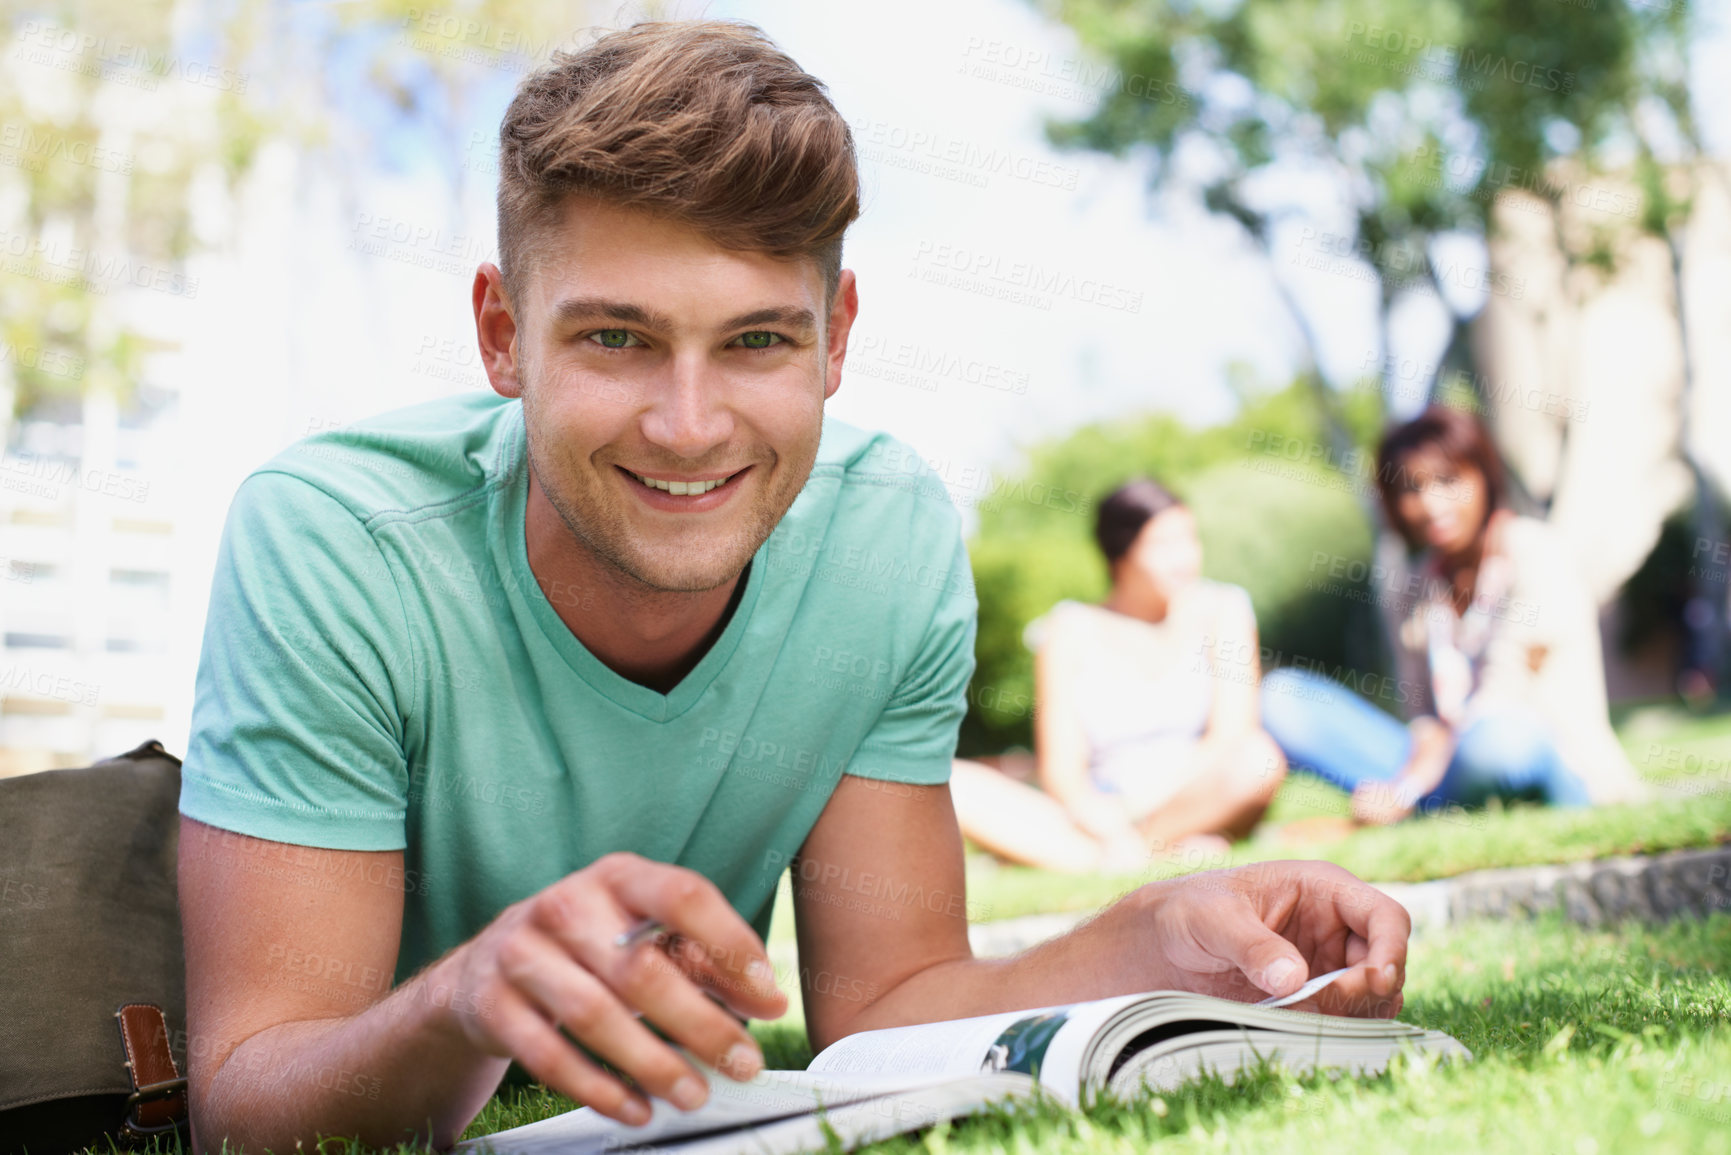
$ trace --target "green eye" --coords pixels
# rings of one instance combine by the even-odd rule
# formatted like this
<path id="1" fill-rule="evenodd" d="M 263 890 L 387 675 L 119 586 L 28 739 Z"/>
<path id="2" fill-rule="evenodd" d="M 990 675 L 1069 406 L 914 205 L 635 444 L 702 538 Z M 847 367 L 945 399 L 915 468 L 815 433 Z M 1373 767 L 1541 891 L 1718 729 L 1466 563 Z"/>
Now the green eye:
<path id="1" fill-rule="evenodd" d="M 609 348 L 622 348 L 627 346 L 631 339 L 631 335 L 627 330 L 619 329 L 609 329 L 599 331 L 593 335 L 602 346 Z"/>
<path id="2" fill-rule="evenodd" d="M 754 349 L 762 349 L 770 347 L 782 339 L 776 334 L 765 331 L 752 331 L 742 334 L 739 339 L 744 347 Z"/>

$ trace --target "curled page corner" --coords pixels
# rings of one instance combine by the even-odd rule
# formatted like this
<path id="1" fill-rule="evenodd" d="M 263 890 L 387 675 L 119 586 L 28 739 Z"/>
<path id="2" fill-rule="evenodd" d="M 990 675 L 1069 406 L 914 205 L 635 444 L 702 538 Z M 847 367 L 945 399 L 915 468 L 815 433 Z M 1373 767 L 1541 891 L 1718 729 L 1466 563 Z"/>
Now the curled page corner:
<path id="1" fill-rule="evenodd" d="M 1272 996 L 1254 1004 L 1263 1007 L 1279 1008 L 1302 1001 L 1318 993 L 1346 973 L 1357 968 L 1348 966 L 1338 969 L 1310 979 L 1294 992 L 1285 996 Z"/>

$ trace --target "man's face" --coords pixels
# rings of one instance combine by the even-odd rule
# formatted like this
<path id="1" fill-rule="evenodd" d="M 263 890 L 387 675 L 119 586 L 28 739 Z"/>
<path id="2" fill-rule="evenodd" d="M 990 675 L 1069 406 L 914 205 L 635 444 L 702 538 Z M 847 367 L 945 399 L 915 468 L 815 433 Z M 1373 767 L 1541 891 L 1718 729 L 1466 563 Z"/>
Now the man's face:
<path id="1" fill-rule="evenodd" d="M 600 559 L 651 590 L 692 592 L 716 588 L 738 574 L 796 498 L 816 458 L 824 400 L 835 391 L 857 298 L 847 271 L 831 307 L 816 262 L 725 250 L 687 225 L 591 199 L 571 198 L 559 225 L 536 236 L 537 261 L 515 310 L 515 375 L 493 373 L 495 389 L 523 400 L 531 469 L 542 490 L 579 543 Z"/>

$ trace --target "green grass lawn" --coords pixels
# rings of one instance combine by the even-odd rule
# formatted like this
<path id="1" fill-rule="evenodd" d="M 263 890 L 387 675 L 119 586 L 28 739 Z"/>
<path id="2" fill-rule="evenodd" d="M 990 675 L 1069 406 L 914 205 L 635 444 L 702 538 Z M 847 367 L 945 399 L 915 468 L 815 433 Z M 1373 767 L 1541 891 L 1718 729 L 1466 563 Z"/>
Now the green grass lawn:
<path id="1" fill-rule="evenodd" d="M 999 919 L 1039 912 L 1091 910 L 1149 880 L 1201 869 L 1278 858 L 1316 858 L 1336 862 L 1364 878 L 1377 881 L 1414 881 L 1446 877 L 1476 869 L 1574 861 L 1628 854 L 1710 846 L 1731 840 L 1731 792 L 1577 811 L 1564 811 L 1526 806 L 1423 817 L 1396 826 L 1361 829 L 1338 841 L 1288 849 L 1253 840 L 1237 844 L 1227 858 L 1175 865 L 1137 875 L 1066 876 L 1028 868 L 997 865 L 982 856 L 970 857 L 967 904 L 983 918 Z M 1297 780 L 1293 792 L 1339 792 Z"/>
<path id="2" fill-rule="evenodd" d="M 1215 1079 L 1128 1105 L 1105 1103 L 1079 1114 L 1046 1109 L 975 1118 L 866 1148 L 874 1152 L 1141 1152 L 1157 1141 L 1162 1152 L 1502 1152 L 1511 1155 L 1686 1152 L 1731 1153 L 1731 915 L 1652 928 L 1630 924 L 1611 930 L 1585 930 L 1552 916 L 1533 922 L 1478 922 L 1450 928 L 1413 943 L 1404 1020 L 1450 1032 L 1476 1055 L 1470 1064 L 1399 1063 L 1382 1077 L 1338 1080 L 1260 1071 L 1230 1087 Z M 568 1100 L 533 1088 L 496 1097 L 466 1133 L 472 1138 L 572 1108 Z M 800 1029 L 789 1024 L 754 1025 L 772 1067 L 803 1067 L 811 1056 Z M 327 1155 L 364 1155 L 366 1149 L 331 1139 L 318 1148 Z"/>
<path id="3" fill-rule="evenodd" d="M 1142 1152 L 1158 1140 L 1161 1152 L 1400 1151 L 1544 1153 L 1731 1152 L 1731 915 L 1651 929 L 1632 925 L 1609 931 L 1588 931 L 1552 917 L 1531 923 L 1476 923 L 1450 929 L 1414 944 L 1404 1020 L 1452 1033 L 1476 1055 L 1468 1064 L 1401 1063 L 1387 1075 L 1369 1079 L 1292 1078 L 1277 1071 L 1262 1071 L 1233 1087 L 1216 1080 L 1132 1105 L 1103 1104 L 1076 1114 L 1049 1109 L 979 1118 L 865 1148 L 874 1152 Z M 536 1091 L 492 1104 L 468 1133 L 472 1137 L 570 1108 L 568 1101 Z M 755 1028 L 772 1063 L 796 1067 L 810 1060 L 800 1031 L 769 1023 Z"/>
<path id="4" fill-rule="evenodd" d="M 1707 920 L 1589 932 L 1551 917 L 1534 922 L 1471 923 L 1435 931 L 1413 941 L 1404 1020 L 1452 1033 L 1477 1055 L 1470 1065 L 1403 1064 L 1375 1079 L 1294 1078 L 1267 1070 L 1229 1087 L 1216 1080 L 1130 1106 L 1104 1104 L 1075 1115 L 1050 1109 L 972 1119 L 870 1148 L 882 1152 L 1141 1152 L 1157 1141 L 1162 1151 L 1423 1151 L 1582 1155 L 1626 1151 L 1731 1152 L 1731 914 Z M 1231 863 L 1279 857 L 1325 857 L 1379 882 L 1436 878 L 1474 869 L 1713 845 L 1731 840 L 1731 715 L 1703 720 L 1661 708 L 1625 712 L 1618 729 L 1641 774 L 1673 794 L 1637 805 L 1571 813 L 1531 807 L 1437 815 L 1296 850 L 1253 840 L 1234 847 Z M 985 918 L 1098 907 L 1152 876 L 1075 877 L 1001 866 L 970 856 L 968 906 Z M 471 1138 L 571 1109 L 569 1100 L 534 1088 L 496 1096 L 467 1132 Z M 803 1067 L 810 1059 L 795 991 L 786 1019 L 753 1027 L 771 1067 Z M 1341 793 L 1295 776 L 1271 807 L 1270 824 L 1346 810 Z M 769 945 L 778 963 L 793 958 L 791 904 L 784 886 Z M 362 1155 L 364 1149 L 333 1139 L 320 1146 L 329 1155 Z"/>

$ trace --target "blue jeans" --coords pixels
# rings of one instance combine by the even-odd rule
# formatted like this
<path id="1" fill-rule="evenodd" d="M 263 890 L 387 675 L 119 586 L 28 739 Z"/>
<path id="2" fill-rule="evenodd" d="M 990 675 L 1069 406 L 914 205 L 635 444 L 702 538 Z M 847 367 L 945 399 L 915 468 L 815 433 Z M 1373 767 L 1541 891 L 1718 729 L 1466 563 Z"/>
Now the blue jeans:
<path id="1" fill-rule="evenodd" d="M 1397 776 L 1411 752 L 1412 740 L 1406 727 L 1337 682 L 1310 671 L 1282 667 L 1263 678 L 1261 701 L 1262 725 L 1285 754 L 1292 769 L 1306 771 L 1350 793 L 1364 781 L 1389 781 Z M 1453 803 L 1470 807 L 1484 804 L 1489 798 L 1540 801 L 1557 806 L 1585 806 L 1591 803 L 1582 781 L 1567 768 L 1539 717 L 1526 710 L 1510 710 L 1483 716 L 1462 730 L 1443 780 L 1417 804 L 1422 811 Z"/>

